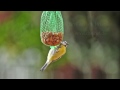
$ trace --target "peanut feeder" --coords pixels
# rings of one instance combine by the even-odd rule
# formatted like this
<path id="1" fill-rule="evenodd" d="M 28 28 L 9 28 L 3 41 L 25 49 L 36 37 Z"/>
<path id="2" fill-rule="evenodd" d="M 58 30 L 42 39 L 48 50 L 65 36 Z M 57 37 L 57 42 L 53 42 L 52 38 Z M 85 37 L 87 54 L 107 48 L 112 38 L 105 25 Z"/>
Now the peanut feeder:
<path id="1" fill-rule="evenodd" d="M 60 11 L 43 11 L 42 15 L 41 16 L 40 31 L 40 35 L 42 43 L 48 46 L 56 46 L 60 44 L 60 43 L 63 39 L 64 32 L 63 19 Z"/>

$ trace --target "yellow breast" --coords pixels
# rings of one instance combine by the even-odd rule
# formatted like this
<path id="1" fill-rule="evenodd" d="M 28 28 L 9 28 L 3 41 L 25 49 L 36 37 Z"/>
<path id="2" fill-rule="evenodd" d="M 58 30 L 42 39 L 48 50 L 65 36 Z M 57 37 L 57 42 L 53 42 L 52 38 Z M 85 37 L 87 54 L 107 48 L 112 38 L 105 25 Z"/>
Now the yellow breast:
<path id="1" fill-rule="evenodd" d="M 61 57 L 62 56 L 66 53 L 66 47 L 63 45 L 61 45 L 61 46 L 58 50 L 51 58 L 52 61 L 54 61 Z"/>

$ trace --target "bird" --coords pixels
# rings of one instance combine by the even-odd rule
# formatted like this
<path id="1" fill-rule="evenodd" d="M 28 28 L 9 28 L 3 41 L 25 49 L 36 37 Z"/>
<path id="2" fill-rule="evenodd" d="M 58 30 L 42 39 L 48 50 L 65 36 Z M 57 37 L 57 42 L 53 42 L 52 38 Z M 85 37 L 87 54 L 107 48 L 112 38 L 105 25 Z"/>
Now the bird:
<path id="1" fill-rule="evenodd" d="M 40 71 L 44 71 L 51 63 L 56 61 L 62 57 L 66 52 L 66 49 L 68 45 L 67 41 L 61 41 L 59 45 L 55 47 L 50 49 L 48 54 L 47 59 L 45 63 L 40 70 Z"/>

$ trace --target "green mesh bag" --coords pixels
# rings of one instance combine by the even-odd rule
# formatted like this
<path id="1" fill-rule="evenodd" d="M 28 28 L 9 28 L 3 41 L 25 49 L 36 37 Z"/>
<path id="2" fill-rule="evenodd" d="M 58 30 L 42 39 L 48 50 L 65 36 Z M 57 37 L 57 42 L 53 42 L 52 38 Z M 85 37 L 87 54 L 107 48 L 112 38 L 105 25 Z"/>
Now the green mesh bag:
<path id="1" fill-rule="evenodd" d="M 64 28 L 63 20 L 62 16 L 61 11 L 43 11 L 42 15 L 41 16 L 40 29 L 40 33 L 41 39 L 43 43 L 44 44 L 50 46 L 55 46 L 59 44 L 61 40 L 62 41 L 63 40 Z M 53 39 L 56 38 L 55 40 Z"/>
<path id="2" fill-rule="evenodd" d="M 41 19 L 40 32 L 60 32 L 64 33 L 63 19 L 60 11 L 43 11 L 42 16 L 41 14 Z"/>

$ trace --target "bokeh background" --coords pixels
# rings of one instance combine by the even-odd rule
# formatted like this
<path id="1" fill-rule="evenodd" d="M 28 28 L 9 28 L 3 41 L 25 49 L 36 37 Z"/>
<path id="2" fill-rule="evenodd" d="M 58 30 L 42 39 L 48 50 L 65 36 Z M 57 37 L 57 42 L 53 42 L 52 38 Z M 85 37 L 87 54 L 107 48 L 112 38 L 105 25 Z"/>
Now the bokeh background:
<path id="1" fill-rule="evenodd" d="M 120 77 L 120 65 L 119 46 L 120 46 L 119 42 L 120 20 L 120 12 L 114 11 L 62 11 L 62 13 L 64 21 L 64 27 L 65 31 L 64 40 L 65 40 L 70 44 L 67 48 L 67 53 L 60 59 L 56 62 L 51 64 L 44 72 L 41 72 L 40 69 L 43 65 L 45 63 L 48 52 L 50 48 L 46 46 L 41 42 L 40 35 L 40 19 L 42 11 L 0 11 L 0 79 L 119 79 Z"/>

